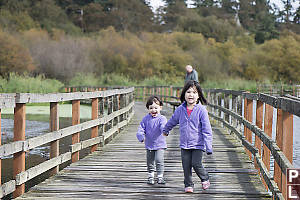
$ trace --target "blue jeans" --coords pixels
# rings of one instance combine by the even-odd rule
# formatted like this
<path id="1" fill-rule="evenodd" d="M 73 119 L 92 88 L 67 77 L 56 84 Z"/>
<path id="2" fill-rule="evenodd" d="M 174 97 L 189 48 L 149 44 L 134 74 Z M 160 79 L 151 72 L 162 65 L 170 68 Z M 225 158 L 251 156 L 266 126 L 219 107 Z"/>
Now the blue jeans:
<path id="1" fill-rule="evenodd" d="M 184 183 L 185 187 L 193 187 L 194 185 L 192 179 L 192 167 L 196 173 L 201 180 L 203 183 L 203 181 L 207 181 L 209 178 L 209 176 L 207 172 L 204 168 L 202 164 L 202 161 L 203 151 L 199 149 L 181 149 L 181 153 L 182 163 L 184 174 Z"/>
<path id="2" fill-rule="evenodd" d="M 155 163 L 156 165 L 157 176 L 158 176 L 162 177 L 164 172 L 164 149 L 161 149 L 157 150 L 147 150 L 147 170 L 149 174 L 154 174 L 155 168 Z"/>

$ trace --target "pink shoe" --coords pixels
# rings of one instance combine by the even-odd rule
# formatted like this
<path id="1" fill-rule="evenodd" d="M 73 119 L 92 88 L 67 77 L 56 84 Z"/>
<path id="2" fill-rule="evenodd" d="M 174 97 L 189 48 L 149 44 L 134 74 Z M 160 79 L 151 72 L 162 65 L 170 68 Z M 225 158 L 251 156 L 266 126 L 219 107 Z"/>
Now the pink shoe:
<path id="1" fill-rule="evenodd" d="M 210 186 L 210 181 L 208 180 L 203 182 L 202 181 L 202 186 L 203 190 L 205 190 L 209 188 Z"/>
<path id="2" fill-rule="evenodd" d="M 185 193 L 193 193 L 193 187 L 186 187 L 185 189 Z"/>

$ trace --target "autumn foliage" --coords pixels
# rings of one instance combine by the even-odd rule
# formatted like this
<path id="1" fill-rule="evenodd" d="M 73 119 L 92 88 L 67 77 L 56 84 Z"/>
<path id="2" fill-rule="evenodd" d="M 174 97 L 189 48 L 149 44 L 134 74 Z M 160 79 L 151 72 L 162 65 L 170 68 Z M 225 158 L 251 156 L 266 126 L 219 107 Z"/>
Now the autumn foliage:
<path id="1" fill-rule="evenodd" d="M 233 8 L 237 5 L 227 5 L 228 1 L 223 1 L 221 7 L 208 3 L 214 1 L 195 1 L 195 9 L 188 8 L 184 1 L 170 0 L 167 7 L 154 15 L 144 1 L 128 0 L 97 1 L 27 0 L 2 0 L 0 4 L 0 75 L 7 80 L 11 72 L 55 79 L 67 84 L 75 80 L 82 81 L 84 76 L 98 78 L 99 81 L 91 81 L 92 84 L 103 83 L 109 84 L 111 79 L 122 79 L 121 84 L 140 83 L 144 81 L 149 83 L 162 80 L 169 84 L 174 84 L 183 79 L 185 72 L 184 65 L 191 64 L 197 69 L 200 82 L 224 79 L 243 79 L 256 81 L 285 82 L 300 83 L 300 37 L 297 33 L 299 25 L 296 11 L 294 20 L 283 27 L 293 27 L 287 32 L 276 27 L 278 22 L 268 11 L 268 5 L 264 4 L 251 5 L 248 0 L 240 2 L 239 16 L 242 25 L 238 25 Z"/>

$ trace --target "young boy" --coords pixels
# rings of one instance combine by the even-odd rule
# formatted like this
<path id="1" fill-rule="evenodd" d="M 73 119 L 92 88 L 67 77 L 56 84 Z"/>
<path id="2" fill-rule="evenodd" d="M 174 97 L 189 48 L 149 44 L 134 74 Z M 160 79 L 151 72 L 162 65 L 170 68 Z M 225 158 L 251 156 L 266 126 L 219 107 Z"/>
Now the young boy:
<path id="1" fill-rule="evenodd" d="M 155 166 L 154 163 L 156 164 L 157 178 L 157 184 L 165 184 L 164 176 L 164 150 L 167 148 L 165 136 L 162 135 L 162 131 L 167 121 L 166 117 L 160 114 L 163 104 L 159 97 L 155 96 L 151 96 L 147 101 L 146 106 L 149 112 L 142 120 L 139 127 L 136 135 L 138 140 L 141 142 L 145 142 L 145 146 L 147 154 L 147 163 L 148 179 L 147 183 L 152 185 L 155 184 L 154 177 Z"/>

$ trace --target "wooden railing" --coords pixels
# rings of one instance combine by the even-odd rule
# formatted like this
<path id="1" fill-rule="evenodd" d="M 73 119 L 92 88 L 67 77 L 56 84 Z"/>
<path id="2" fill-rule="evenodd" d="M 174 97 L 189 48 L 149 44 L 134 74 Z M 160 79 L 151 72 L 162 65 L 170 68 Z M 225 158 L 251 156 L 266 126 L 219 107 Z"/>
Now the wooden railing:
<path id="1" fill-rule="evenodd" d="M 35 177 L 51 169 L 52 175 L 57 173 L 60 165 L 70 160 L 75 163 L 79 158 L 79 151 L 90 147 L 91 152 L 95 151 L 98 145 L 102 146 L 109 141 L 115 135 L 119 132 L 121 128 L 127 125 L 133 114 L 133 104 L 134 106 L 133 94 L 134 88 L 128 88 L 126 89 L 119 89 L 102 91 L 88 92 L 59 93 L 55 94 L 31 94 L 27 93 L 5 94 L 0 94 L 0 120 L 1 118 L 1 109 L 6 108 L 14 108 L 14 142 L 6 144 L 0 145 L 0 184 L 1 182 L 1 160 L 8 156 L 13 155 L 13 179 L 1 185 L 0 192 L 0 198 L 12 193 L 14 198 L 24 193 L 25 189 L 25 183 Z M 51 132 L 27 139 L 25 138 L 26 108 L 26 103 L 42 103 L 45 102 L 50 102 L 50 130 Z M 25 152 L 45 144 L 50 144 L 50 159 L 37 165 L 25 170 Z M 67 101 L 72 101 L 72 126 L 61 129 L 59 129 L 59 102 L 64 102 Z M 91 120 L 86 122 L 80 123 L 80 101 L 90 99 L 92 107 L 92 113 Z M 72 144 L 68 152 L 60 154 L 59 143 L 61 139 L 72 135 Z M 80 142 L 80 132 L 91 128 L 91 138 Z"/>
<path id="2" fill-rule="evenodd" d="M 277 84 L 262 84 L 258 83 L 257 86 L 257 92 L 260 93 L 268 94 L 273 96 L 277 96 L 292 95 L 290 96 L 300 97 L 300 85 L 295 85 Z"/>
<path id="3" fill-rule="evenodd" d="M 242 142 L 250 159 L 254 161 L 255 167 L 259 170 L 265 185 L 272 193 L 275 199 L 284 199 L 287 193 L 286 180 L 286 170 L 293 167 L 293 115 L 300 116 L 300 99 L 283 97 L 276 97 L 264 94 L 253 94 L 245 92 L 240 92 L 228 90 L 208 90 L 209 106 L 211 109 L 210 115 L 219 121 L 233 133 L 237 135 Z M 277 109 L 276 136 L 274 140 L 272 138 L 273 114 L 273 109 Z M 271 169 L 270 161 L 271 154 L 275 162 Z M 253 113 L 254 107 L 256 114 L 255 125 L 253 122 Z M 274 175 L 271 175 L 271 170 Z"/>
<path id="4" fill-rule="evenodd" d="M 266 187 L 273 195 L 274 199 L 285 199 L 287 193 L 286 172 L 287 168 L 293 168 L 292 162 L 293 158 L 293 115 L 300 116 L 300 99 L 291 96 L 285 97 L 276 97 L 259 93 L 255 94 L 242 91 L 238 91 L 218 89 L 204 89 L 208 100 L 209 115 L 213 118 L 222 123 L 225 128 L 237 136 L 249 157 L 254 163 L 256 168 L 259 172 Z M 179 98 L 181 88 L 177 87 L 137 87 L 135 90 L 135 98 L 145 100 L 149 96 L 154 94 L 162 97 L 164 101 L 174 106 L 180 105 Z M 276 137 L 274 141 L 272 138 L 273 110 L 277 108 Z M 253 111 L 255 109 L 256 114 L 255 125 L 253 122 Z M 271 154 L 275 164 L 271 167 Z"/>

